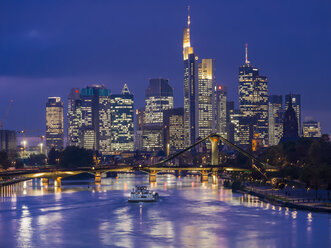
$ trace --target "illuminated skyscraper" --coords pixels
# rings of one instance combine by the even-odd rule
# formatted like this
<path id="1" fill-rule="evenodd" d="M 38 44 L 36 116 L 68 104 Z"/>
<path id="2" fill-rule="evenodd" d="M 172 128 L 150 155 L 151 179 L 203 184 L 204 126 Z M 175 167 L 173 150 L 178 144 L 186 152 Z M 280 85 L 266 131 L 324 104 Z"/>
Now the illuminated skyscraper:
<path id="1" fill-rule="evenodd" d="M 68 97 L 68 101 L 67 122 L 67 132 L 68 142 L 67 142 L 69 146 L 79 146 L 80 144 L 80 131 L 82 127 L 82 102 L 80 98 L 80 90 L 77 88 L 73 88 L 70 92 Z"/>
<path id="2" fill-rule="evenodd" d="M 227 102 L 227 91 L 225 86 L 219 85 L 216 87 L 215 98 L 215 113 L 214 111 L 213 116 L 215 119 L 215 126 L 216 132 L 220 134 L 224 138 L 228 139 L 228 131 Z"/>
<path id="3" fill-rule="evenodd" d="M 183 127 L 184 119 L 184 109 L 182 108 L 173 108 L 175 109 L 171 109 L 164 111 L 164 142 L 165 140 L 164 147 L 164 151 L 174 152 L 185 148 L 184 143 L 184 125 Z"/>
<path id="4" fill-rule="evenodd" d="M 136 118 L 135 116 L 136 124 L 136 130 L 134 138 L 135 148 L 135 150 L 142 150 L 143 145 L 142 137 L 143 139 L 143 130 L 145 115 L 145 108 L 139 108 L 141 109 L 136 109 Z"/>
<path id="5" fill-rule="evenodd" d="M 282 137 L 283 133 L 283 116 L 284 112 L 283 107 L 283 99 L 281 95 L 270 95 L 269 97 L 268 106 L 268 110 L 269 130 L 269 144 L 270 146 L 277 145 Z"/>
<path id="6" fill-rule="evenodd" d="M 102 85 L 94 85 L 81 89 L 82 110 L 82 128 L 86 130 L 93 129 L 95 134 L 95 141 L 96 139 L 95 149 L 102 153 L 104 155 L 109 155 L 111 152 L 111 100 L 110 98 L 111 92 Z"/>
<path id="7" fill-rule="evenodd" d="M 214 102 L 215 96 L 215 60 L 211 59 L 202 59 L 202 62 L 198 64 L 198 134 L 200 138 L 205 138 L 215 130 L 215 100 Z"/>
<path id="8" fill-rule="evenodd" d="M 47 102 L 46 105 L 46 148 L 48 153 L 53 147 L 56 149 L 62 149 L 64 144 L 64 139 L 63 116 L 63 102 L 62 102 L 60 97 L 49 97 Z"/>
<path id="9" fill-rule="evenodd" d="M 321 130 L 320 123 L 313 120 L 308 120 L 303 122 L 303 136 L 306 137 L 314 138 L 321 137 Z"/>
<path id="10" fill-rule="evenodd" d="M 266 146 L 268 143 L 268 96 L 267 77 L 259 75 L 259 69 L 252 66 L 248 60 L 247 53 L 247 43 L 246 46 L 246 55 L 245 64 L 239 68 L 239 108 L 243 116 L 246 120 L 243 122 L 248 122 L 248 116 L 252 125 L 253 131 L 253 135 L 254 139 L 258 139 L 262 141 L 262 146 Z M 247 139 L 251 141 L 251 138 L 246 137 Z"/>
<path id="11" fill-rule="evenodd" d="M 149 85 L 145 92 L 145 124 L 157 124 L 162 125 L 163 121 L 163 111 L 169 109 L 173 108 L 173 89 L 168 83 L 168 79 L 159 78 L 157 79 L 149 79 Z"/>
<path id="12" fill-rule="evenodd" d="M 133 151 L 134 149 L 134 119 L 133 121 L 134 110 L 133 106 L 134 102 L 134 96 L 130 92 L 126 84 L 125 84 L 121 94 L 115 94 L 111 95 L 111 119 L 112 123 L 111 128 L 111 138 L 112 136 L 111 145 L 111 149 L 116 152 Z"/>
<path id="13" fill-rule="evenodd" d="M 198 68 L 198 56 L 194 52 L 190 42 L 190 16 L 188 13 L 188 23 L 186 28 L 184 28 L 183 37 L 183 49 L 184 71 L 184 122 L 185 140 L 187 146 L 195 142 L 199 134 L 198 131 Z"/>
<path id="14" fill-rule="evenodd" d="M 292 95 L 292 106 L 296 114 L 297 119 L 298 123 L 298 129 L 299 135 L 300 137 L 302 132 L 301 127 L 301 96 L 300 94 L 288 94 L 286 95 L 285 96 L 285 110 L 287 110 L 289 104 L 290 96 L 291 95 Z"/>

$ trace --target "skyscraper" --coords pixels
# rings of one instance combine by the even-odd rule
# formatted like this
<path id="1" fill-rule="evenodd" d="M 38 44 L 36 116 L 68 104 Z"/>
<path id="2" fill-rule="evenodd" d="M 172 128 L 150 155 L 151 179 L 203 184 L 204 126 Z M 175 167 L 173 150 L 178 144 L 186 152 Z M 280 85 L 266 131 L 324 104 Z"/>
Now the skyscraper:
<path id="1" fill-rule="evenodd" d="M 230 142 L 234 143 L 235 127 L 234 123 L 231 121 L 231 117 L 232 117 L 235 111 L 234 106 L 234 101 L 227 101 L 226 104 L 226 113 L 227 131 L 227 138 Z"/>
<path id="2" fill-rule="evenodd" d="M 269 130 L 269 139 L 268 141 L 270 146 L 277 145 L 282 137 L 283 133 L 283 116 L 284 112 L 283 107 L 283 99 L 281 95 L 271 95 L 269 96 L 268 105 L 268 110 Z"/>
<path id="3" fill-rule="evenodd" d="M 320 123 L 316 121 L 312 120 L 308 120 L 303 122 L 303 136 L 306 137 L 314 138 L 321 137 L 321 130 Z"/>
<path id="4" fill-rule="evenodd" d="M 254 139 L 258 139 L 262 141 L 262 145 L 265 146 L 268 144 L 268 96 L 267 77 L 259 75 L 259 69 L 252 66 L 248 60 L 247 51 L 247 43 L 246 48 L 245 64 L 239 68 L 239 108 L 243 116 L 246 120 L 243 122 L 247 122 L 249 117 L 253 130 L 253 135 Z M 247 139 L 251 140 L 250 138 Z"/>
<path id="5" fill-rule="evenodd" d="M 302 132 L 301 127 L 301 95 L 299 94 L 288 94 L 286 95 L 285 96 L 285 110 L 287 110 L 289 103 L 290 97 L 291 95 L 292 106 L 296 114 L 298 125 L 298 129 L 299 135 L 300 137 Z"/>
<path id="6" fill-rule="evenodd" d="M 143 147 L 143 140 L 142 142 L 143 134 L 143 130 L 145 115 L 145 108 L 139 108 L 141 109 L 136 109 L 136 118 L 135 116 L 136 124 L 136 130 L 134 138 L 135 148 L 135 150 L 141 150 Z"/>
<path id="7" fill-rule="evenodd" d="M 11 160 L 15 159 L 17 148 L 16 135 L 16 131 L 6 130 L 0 130 L 0 151 L 4 151 L 3 150 L 7 152 L 9 160 Z"/>
<path id="8" fill-rule="evenodd" d="M 184 121 L 185 141 L 187 146 L 194 143 L 199 134 L 198 131 L 198 60 L 198 56 L 194 52 L 190 42 L 190 14 L 188 14 L 188 21 L 187 26 L 184 30 L 183 35 L 183 49 L 184 71 Z"/>
<path id="9" fill-rule="evenodd" d="M 213 114 L 213 116 L 215 120 L 215 126 L 216 132 L 226 139 L 228 139 L 228 126 L 227 105 L 227 91 L 225 86 L 219 85 L 216 87 L 215 96 L 215 111 Z"/>
<path id="10" fill-rule="evenodd" d="M 72 88 L 70 91 L 68 98 L 68 102 L 67 121 L 67 134 L 68 140 L 67 144 L 70 146 L 79 146 L 81 141 L 80 140 L 80 133 L 82 125 L 82 102 L 80 98 L 80 90 L 77 88 Z"/>
<path id="11" fill-rule="evenodd" d="M 164 151 L 170 152 L 170 151 L 174 152 L 185 148 L 184 143 L 184 125 L 183 127 L 184 119 L 184 109 L 182 108 L 173 108 L 175 109 L 171 109 L 164 111 L 164 127 L 163 125 L 164 131 Z"/>
<path id="12" fill-rule="evenodd" d="M 111 152 L 111 102 L 110 97 L 111 93 L 110 90 L 106 89 L 104 85 L 92 85 L 82 89 L 81 91 L 82 109 L 82 131 L 94 129 L 96 143 L 94 148 L 100 152 L 104 155 L 109 155 Z"/>
<path id="13" fill-rule="evenodd" d="M 206 137 L 214 131 L 215 131 L 215 100 L 214 102 L 215 96 L 214 97 L 215 91 L 215 60 L 211 59 L 202 59 L 202 63 L 198 63 L 198 133 L 199 137 L 204 138 Z"/>
<path id="14" fill-rule="evenodd" d="M 63 102 L 62 102 L 60 97 L 49 97 L 47 102 L 46 105 L 46 148 L 48 153 L 53 147 L 56 149 L 62 149 L 64 144 L 64 140 L 63 117 Z"/>
<path id="15" fill-rule="evenodd" d="M 159 78 L 157 79 L 149 79 L 149 85 L 145 92 L 145 124 L 157 124 L 162 125 L 163 121 L 163 111 L 169 109 L 173 108 L 173 89 L 168 83 L 168 79 Z"/>
<path id="16" fill-rule="evenodd" d="M 133 118 L 134 112 L 133 103 L 134 105 L 134 96 L 130 92 L 126 84 L 125 83 L 121 94 L 115 94 L 111 95 L 111 119 L 112 123 L 111 128 L 111 138 L 112 136 L 111 145 L 111 150 L 116 152 L 133 151 L 134 149 L 134 122 Z"/>

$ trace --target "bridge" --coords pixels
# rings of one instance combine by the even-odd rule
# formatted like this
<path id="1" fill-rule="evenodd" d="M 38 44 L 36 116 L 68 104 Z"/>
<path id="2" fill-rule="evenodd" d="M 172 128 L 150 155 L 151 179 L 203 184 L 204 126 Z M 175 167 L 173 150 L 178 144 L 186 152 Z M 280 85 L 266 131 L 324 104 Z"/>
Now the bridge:
<path id="1" fill-rule="evenodd" d="M 0 179 L 17 177 L 30 179 L 33 178 L 42 178 L 43 185 L 49 185 L 49 179 L 54 179 L 54 187 L 60 187 L 62 178 L 83 173 L 89 173 L 94 175 L 96 184 L 101 182 L 101 174 L 109 172 L 127 172 L 142 171 L 149 174 L 149 180 L 151 183 L 156 182 L 156 176 L 158 172 L 179 171 L 196 171 L 200 173 L 202 182 L 208 182 L 209 175 L 212 174 L 212 183 L 217 185 L 219 171 L 247 171 L 247 169 L 228 167 L 223 166 L 219 164 L 219 152 L 218 145 L 220 141 L 233 148 L 245 156 L 252 160 L 252 169 L 256 170 L 263 177 L 267 180 L 267 171 L 276 171 L 273 167 L 260 161 L 252 155 L 243 150 L 218 134 L 211 134 L 207 137 L 200 140 L 188 147 L 180 151 L 157 163 L 150 165 L 126 166 L 102 166 L 82 167 L 70 169 L 56 168 L 28 169 L 15 170 L 11 171 L 0 172 Z M 211 143 L 211 161 L 210 165 L 204 166 L 170 166 L 164 165 L 168 162 L 203 142 L 208 139 Z"/>

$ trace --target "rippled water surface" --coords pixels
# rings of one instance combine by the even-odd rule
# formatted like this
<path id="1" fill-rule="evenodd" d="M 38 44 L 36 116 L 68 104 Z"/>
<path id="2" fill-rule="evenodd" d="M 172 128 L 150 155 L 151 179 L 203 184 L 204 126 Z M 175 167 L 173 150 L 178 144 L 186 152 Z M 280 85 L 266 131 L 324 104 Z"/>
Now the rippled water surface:
<path id="1" fill-rule="evenodd" d="M 133 185 L 148 184 L 148 176 L 126 175 L 119 175 L 118 179 L 102 178 L 102 185 L 96 186 L 87 182 L 83 183 L 68 181 L 62 183 L 61 189 L 57 189 L 50 185 L 46 188 L 40 185 L 40 178 L 1 189 L 0 218 L 0 247 L 239 247 L 331 247 L 331 215 L 301 211 L 297 211 L 261 202 L 256 198 L 248 195 L 236 194 L 220 186 L 216 188 L 210 184 L 201 184 L 198 176 L 190 176 L 179 179 L 171 175 L 158 175 L 156 185 L 151 185 L 160 195 L 160 200 L 155 203 L 128 203 L 127 198 Z"/>

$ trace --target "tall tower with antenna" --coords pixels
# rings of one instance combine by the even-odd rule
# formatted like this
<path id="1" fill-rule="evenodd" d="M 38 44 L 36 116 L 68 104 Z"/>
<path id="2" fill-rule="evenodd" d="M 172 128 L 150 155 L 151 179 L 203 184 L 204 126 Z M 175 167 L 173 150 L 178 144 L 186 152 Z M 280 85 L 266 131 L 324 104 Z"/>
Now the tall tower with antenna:
<path id="1" fill-rule="evenodd" d="M 240 124 L 241 133 L 239 133 L 241 145 L 250 147 L 254 138 L 254 143 L 258 142 L 262 146 L 268 146 L 268 94 L 267 77 L 259 75 L 259 69 L 251 65 L 248 59 L 248 47 L 246 42 L 245 47 L 245 63 L 239 69 L 239 108 L 242 115 Z"/>
<path id="2" fill-rule="evenodd" d="M 194 52 L 192 45 L 191 47 L 190 32 L 190 26 L 191 22 L 190 13 L 190 7 L 188 7 L 188 12 L 187 27 L 184 28 L 183 33 L 183 45 L 184 79 L 184 120 L 185 140 L 186 144 L 184 145 L 189 145 L 195 142 L 195 141 L 198 136 L 198 56 Z"/>

